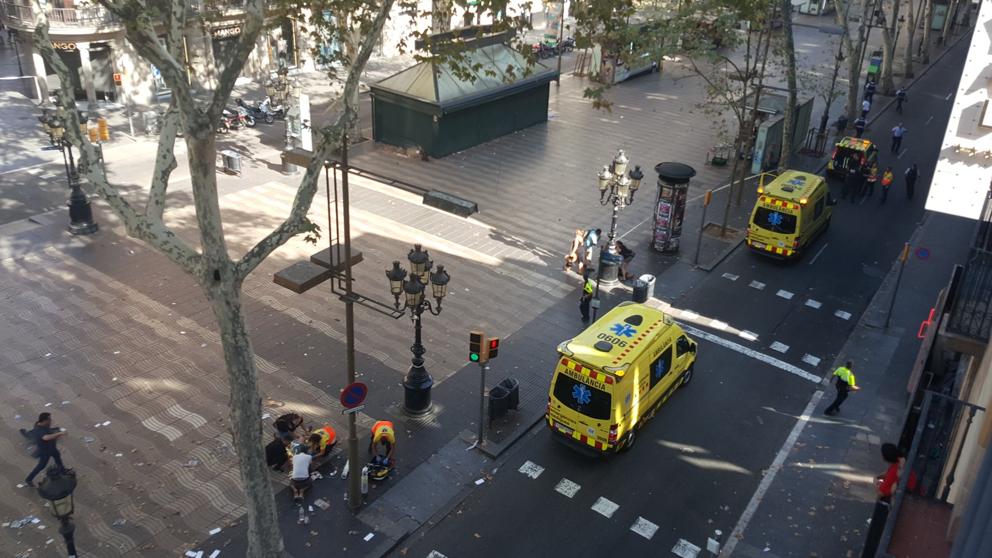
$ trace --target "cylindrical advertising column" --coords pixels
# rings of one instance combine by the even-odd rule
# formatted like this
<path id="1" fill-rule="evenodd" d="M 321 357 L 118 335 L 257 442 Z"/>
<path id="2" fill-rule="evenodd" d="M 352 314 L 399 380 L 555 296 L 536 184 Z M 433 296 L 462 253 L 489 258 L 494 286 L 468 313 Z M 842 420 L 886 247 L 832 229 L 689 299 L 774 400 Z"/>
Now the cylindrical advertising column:
<path id="1" fill-rule="evenodd" d="M 655 166 L 655 170 L 658 175 L 658 182 L 659 192 L 655 209 L 653 233 L 653 245 L 656 250 L 667 253 L 678 251 L 687 196 L 689 181 L 697 172 L 690 166 L 682 163 L 672 162 L 664 162 Z"/>

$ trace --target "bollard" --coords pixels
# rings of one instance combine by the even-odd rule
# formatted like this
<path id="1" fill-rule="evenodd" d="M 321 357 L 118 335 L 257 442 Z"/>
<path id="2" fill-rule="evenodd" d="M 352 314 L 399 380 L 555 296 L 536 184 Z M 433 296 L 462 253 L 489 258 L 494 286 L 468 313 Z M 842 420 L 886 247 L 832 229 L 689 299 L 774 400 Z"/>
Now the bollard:
<path id="1" fill-rule="evenodd" d="M 109 132 L 109 127 L 106 118 L 101 116 L 97 119 L 99 138 L 100 141 L 109 141 L 110 137 Z"/>

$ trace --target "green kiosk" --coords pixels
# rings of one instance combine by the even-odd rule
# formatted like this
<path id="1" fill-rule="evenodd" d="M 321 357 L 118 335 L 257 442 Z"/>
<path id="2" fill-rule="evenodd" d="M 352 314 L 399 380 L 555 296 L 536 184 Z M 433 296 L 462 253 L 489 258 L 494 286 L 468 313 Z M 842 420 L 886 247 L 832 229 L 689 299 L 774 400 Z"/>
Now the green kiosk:
<path id="1" fill-rule="evenodd" d="M 557 77 L 558 71 L 539 62 L 529 63 L 527 58 L 509 46 L 510 33 L 488 33 L 488 26 L 475 26 L 433 36 L 431 48 L 444 53 L 456 48 L 460 55 L 444 62 L 424 61 L 371 85 L 374 141 L 405 148 L 418 148 L 430 157 L 442 157 L 545 121 L 548 116 L 549 83 Z"/>

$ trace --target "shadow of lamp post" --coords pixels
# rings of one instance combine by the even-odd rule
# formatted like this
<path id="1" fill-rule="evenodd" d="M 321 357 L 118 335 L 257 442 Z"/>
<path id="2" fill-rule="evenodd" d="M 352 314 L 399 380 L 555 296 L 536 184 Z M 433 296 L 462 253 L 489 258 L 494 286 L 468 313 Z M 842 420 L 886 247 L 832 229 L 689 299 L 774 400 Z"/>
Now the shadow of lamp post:
<path id="1" fill-rule="evenodd" d="M 423 355 L 427 352 L 422 343 L 422 315 L 426 311 L 436 316 L 442 312 L 442 300 L 446 294 L 450 277 L 443 266 L 438 266 L 436 272 L 431 272 L 433 265 L 428 253 L 420 244 L 416 244 L 408 254 L 411 270 L 407 279 L 407 271 L 401 267 L 399 261 L 394 261 L 392 269 L 386 271 L 391 293 L 394 297 L 396 310 L 400 311 L 401 307 L 400 296 L 404 294 L 403 311 L 408 311 L 414 324 L 414 343 L 410 349 L 413 354 L 411 366 L 403 382 L 404 390 L 404 410 L 407 414 L 415 416 L 426 414 L 431 410 L 431 391 L 434 381 L 424 366 Z M 424 295 L 429 280 L 435 300 L 433 305 Z"/>

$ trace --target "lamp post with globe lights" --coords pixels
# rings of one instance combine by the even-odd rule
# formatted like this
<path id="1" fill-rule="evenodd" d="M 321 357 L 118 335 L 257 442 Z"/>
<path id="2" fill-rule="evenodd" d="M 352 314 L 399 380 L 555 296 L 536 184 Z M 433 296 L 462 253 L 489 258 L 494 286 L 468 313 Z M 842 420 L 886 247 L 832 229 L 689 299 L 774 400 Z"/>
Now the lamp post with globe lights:
<path id="1" fill-rule="evenodd" d="M 72 520 L 74 509 L 73 493 L 77 484 L 77 479 L 74 473 L 63 470 L 57 466 L 52 466 L 47 470 L 45 478 L 39 483 L 38 492 L 50 505 L 53 514 L 60 522 L 59 532 L 63 537 L 66 545 L 69 558 L 76 558 L 77 554 L 74 542 L 74 534 L 75 526 Z"/>
<path id="2" fill-rule="evenodd" d="M 597 290 L 600 283 L 611 285 L 619 281 L 619 270 L 621 258 L 617 252 L 616 243 L 617 220 L 620 212 L 633 202 L 634 196 L 644 175 L 638 165 L 628 172 L 629 160 L 623 150 L 619 150 L 610 165 L 604 166 L 598 176 L 598 184 L 601 205 L 612 204 L 613 208 L 610 228 L 606 247 L 600 253 L 599 269 L 597 276 Z"/>
<path id="3" fill-rule="evenodd" d="M 451 277 L 440 264 L 432 273 L 433 264 L 427 251 L 422 249 L 422 245 L 416 243 L 407 257 L 411 267 L 410 272 L 401 267 L 399 261 L 393 261 L 393 267 L 385 272 L 390 284 L 390 292 L 394 297 L 396 310 L 410 311 L 410 317 L 414 324 L 414 343 L 410 349 L 413 354 L 411 366 L 403 382 L 404 390 L 404 409 L 407 414 L 414 416 L 426 414 L 431 411 L 431 391 L 434 381 L 424 366 L 423 356 L 427 351 L 422 343 L 422 316 L 425 311 L 436 316 L 442 312 L 442 299 L 447 295 L 447 285 Z M 425 298 L 425 290 L 429 283 L 435 300 L 433 304 Z M 401 304 L 401 295 L 405 298 Z"/>

